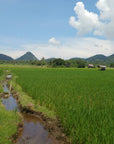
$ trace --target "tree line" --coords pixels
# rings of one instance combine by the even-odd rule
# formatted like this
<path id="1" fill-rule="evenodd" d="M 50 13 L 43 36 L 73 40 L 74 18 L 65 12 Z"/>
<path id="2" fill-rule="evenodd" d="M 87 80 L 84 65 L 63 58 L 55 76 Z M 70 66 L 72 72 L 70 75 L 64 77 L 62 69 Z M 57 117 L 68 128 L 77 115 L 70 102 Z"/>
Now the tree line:
<path id="1" fill-rule="evenodd" d="M 41 66 L 56 67 L 71 67 L 82 68 L 86 68 L 84 67 L 88 66 L 88 62 L 84 60 L 80 59 L 76 59 L 66 60 L 59 58 L 47 61 L 46 61 L 44 57 L 40 60 L 36 60 L 32 61 L 33 60 L 25 61 L 18 61 L 14 60 L 8 61 L 10 60 L 6 61 L 8 60 L 0 60 L 0 64 L 6 64 L 21 65 L 32 65 Z M 111 64 L 107 65 L 109 67 L 114 68 L 114 63 L 109 63 Z M 99 64 L 100 63 L 97 63 L 93 66 L 97 67 Z"/>

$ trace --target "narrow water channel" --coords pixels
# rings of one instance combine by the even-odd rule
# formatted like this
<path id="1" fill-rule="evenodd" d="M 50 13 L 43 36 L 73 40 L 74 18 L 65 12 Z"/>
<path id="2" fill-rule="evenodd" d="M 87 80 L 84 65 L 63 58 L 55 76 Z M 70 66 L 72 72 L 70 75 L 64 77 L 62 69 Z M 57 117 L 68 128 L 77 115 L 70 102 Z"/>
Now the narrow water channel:
<path id="1" fill-rule="evenodd" d="M 23 115 L 24 123 L 23 129 L 20 133 L 18 138 L 16 144 L 57 144 L 55 140 L 49 135 L 48 131 L 45 130 L 42 123 L 40 119 L 35 117 L 31 114 L 21 114 Z M 20 112 L 19 107 L 16 100 L 13 97 L 11 93 L 10 93 L 10 97 L 6 98 L 2 98 L 2 102 L 4 105 L 6 109 L 7 110 L 11 110 Z M 5 92 L 9 93 L 9 90 L 7 86 L 7 83 L 5 83 L 4 86 L 4 92 Z"/>

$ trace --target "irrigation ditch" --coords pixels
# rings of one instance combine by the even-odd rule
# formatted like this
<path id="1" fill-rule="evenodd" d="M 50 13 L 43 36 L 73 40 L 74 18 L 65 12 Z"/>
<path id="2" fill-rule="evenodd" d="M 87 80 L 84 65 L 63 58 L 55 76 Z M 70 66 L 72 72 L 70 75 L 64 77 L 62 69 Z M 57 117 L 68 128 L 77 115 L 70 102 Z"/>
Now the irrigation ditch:
<path id="1" fill-rule="evenodd" d="M 12 80 L 10 80 L 10 85 L 9 83 L 9 79 L 12 79 L 12 75 L 8 75 L 6 76 L 6 80 L 3 84 L 3 86 L 4 92 L 0 95 L 3 104 L 8 111 L 10 110 L 14 111 L 19 112 L 22 117 L 22 122 L 19 123 L 17 127 L 17 131 L 11 138 L 13 143 L 18 144 L 69 144 L 69 140 L 67 136 L 64 133 L 64 129 L 61 125 L 60 122 L 61 121 L 56 118 L 51 118 L 42 113 L 43 112 L 33 110 L 32 108 L 32 104 L 31 103 L 27 106 L 22 107 L 20 100 L 20 96 L 18 92 L 13 89 L 12 84 Z"/>

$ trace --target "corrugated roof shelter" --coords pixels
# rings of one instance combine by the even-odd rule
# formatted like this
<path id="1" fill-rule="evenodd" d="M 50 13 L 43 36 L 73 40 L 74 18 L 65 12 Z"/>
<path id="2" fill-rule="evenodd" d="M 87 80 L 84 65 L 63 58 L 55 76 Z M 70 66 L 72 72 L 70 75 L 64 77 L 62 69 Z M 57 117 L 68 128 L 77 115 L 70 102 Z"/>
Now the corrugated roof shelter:
<path id="1" fill-rule="evenodd" d="M 94 68 L 94 65 L 92 64 L 88 64 L 88 68 Z"/>
<path id="2" fill-rule="evenodd" d="M 102 65 L 100 65 L 97 67 L 102 69 L 100 70 L 106 70 L 106 66 Z"/>

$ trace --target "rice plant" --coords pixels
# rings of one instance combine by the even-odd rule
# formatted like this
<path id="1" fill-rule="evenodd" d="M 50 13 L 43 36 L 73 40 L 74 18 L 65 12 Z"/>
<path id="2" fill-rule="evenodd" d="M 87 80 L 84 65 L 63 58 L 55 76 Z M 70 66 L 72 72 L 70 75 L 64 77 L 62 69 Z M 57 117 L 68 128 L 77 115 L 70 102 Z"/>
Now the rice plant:
<path id="1" fill-rule="evenodd" d="M 35 99 L 37 103 L 46 107 L 56 112 L 57 117 L 59 117 L 63 126 L 64 126 L 66 134 L 68 135 L 72 142 L 72 144 L 113 144 L 113 132 L 114 127 L 113 126 L 114 114 L 113 110 L 114 92 L 114 69 L 108 69 L 105 71 L 98 71 L 98 69 L 61 69 L 57 68 L 53 69 L 27 68 L 12 68 L 12 70 L 18 77 L 16 81 L 28 95 Z"/>

